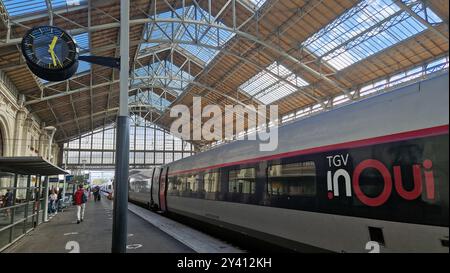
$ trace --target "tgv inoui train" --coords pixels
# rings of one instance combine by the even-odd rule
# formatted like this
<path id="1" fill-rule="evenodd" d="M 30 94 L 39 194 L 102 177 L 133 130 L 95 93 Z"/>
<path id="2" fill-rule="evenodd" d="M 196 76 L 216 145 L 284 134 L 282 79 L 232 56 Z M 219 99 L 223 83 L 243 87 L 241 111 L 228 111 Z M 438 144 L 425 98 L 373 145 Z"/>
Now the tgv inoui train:
<path id="1" fill-rule="evenodd" d="M 369 241 L 377 241 L 381 252 L 448 252 L 449 220 L 449 102 L 448 73 L 326 112 L 284 125 L 279 128 L 279 148 L 272 152 L 259 152 L 257 141 L 235 141 L 161 167 L 147 170 L 130 171 L 129 196 L 130 200 L 161 210 L 189 217 L 299 251 L 369 252 L 366 248 Z"/>

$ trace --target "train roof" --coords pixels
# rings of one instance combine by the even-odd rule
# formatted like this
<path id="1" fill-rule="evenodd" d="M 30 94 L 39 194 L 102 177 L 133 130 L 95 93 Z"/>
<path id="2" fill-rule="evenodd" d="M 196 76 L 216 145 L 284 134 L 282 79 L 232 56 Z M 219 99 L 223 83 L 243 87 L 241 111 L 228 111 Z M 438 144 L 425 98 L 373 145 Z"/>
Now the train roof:
<path id="1" fill-rule="evenodd" d="M 305 118 L 301 119 L 279 126 L 278 135 L 278 148 L 273 151 L 259 151 L 260 140 L 237 140 L 168 164 L 170 172 L 202 168 L 260 157 L 323 146 L 410 131 L 449 124 L 448 83 L 448 72 L 425 80 L 409 84 L 384 93 Z"/>

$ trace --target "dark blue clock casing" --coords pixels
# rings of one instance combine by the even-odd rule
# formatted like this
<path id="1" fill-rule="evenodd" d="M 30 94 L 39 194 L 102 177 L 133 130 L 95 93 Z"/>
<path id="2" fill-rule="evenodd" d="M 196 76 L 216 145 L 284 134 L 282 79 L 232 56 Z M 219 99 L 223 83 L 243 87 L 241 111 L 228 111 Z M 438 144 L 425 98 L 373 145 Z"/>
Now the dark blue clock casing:
<path id="1" fill-rule="evenodd" d="M 67 79 L 74 75 L 78 67 L 78 55 L 79 50 L 77 45 L 73 38 L 63 30 L 54 26 L 39 26 L 28 30 L 23 39 L 22 38 L 21 48 L 27 64 L 30 70 L 37 76 L 42 79 L 49 81 L 62 81 Z M 42 51 L 45 55 L 48 48 L 51 36 L 56 34 L 60 38 L 59 43 L 64 43 L 64 45 L 59 44 L 59 48 L 63 46 L 66 50 L 71 52 L 70 54 L 66 54 L 62 63 L 58 60 L 62 67 L 46 67 L 44 63 L 49 62 L 49 56 L 43 56 Z M 47 43 L 37 42 L 41 38 L 42 41 L 47 39 Z M 46 35 L 49 37 L 43 37 L 45 36 L 37 37 L 40 35 Z"/>

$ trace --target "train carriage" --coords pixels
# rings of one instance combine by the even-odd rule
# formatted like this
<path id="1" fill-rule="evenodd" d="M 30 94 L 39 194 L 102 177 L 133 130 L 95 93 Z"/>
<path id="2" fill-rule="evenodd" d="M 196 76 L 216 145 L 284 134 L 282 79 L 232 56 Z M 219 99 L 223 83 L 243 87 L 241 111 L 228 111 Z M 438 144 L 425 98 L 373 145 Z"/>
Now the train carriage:
<path id="1" fill-rule="evenodd" d="M 449 114 L 448 73 L 407 85 L 391 91 L 281 126 L 278 135 L 278 148 L 272 152 L 259 152 L 259 141 L 239 140 L 157 168 L 145 171 L 148 177 L 144 186 L 145 193 L 133 186 L 133 174 L 130 180 L 130 199 L 160 210 L 178 214 L 249 235 L 253 237 L 299 251 L 366 252 L 367 242 L 374 241 L 381 246 L 381 252 L 448 252 L 449 220 L 448 134 Z"/>

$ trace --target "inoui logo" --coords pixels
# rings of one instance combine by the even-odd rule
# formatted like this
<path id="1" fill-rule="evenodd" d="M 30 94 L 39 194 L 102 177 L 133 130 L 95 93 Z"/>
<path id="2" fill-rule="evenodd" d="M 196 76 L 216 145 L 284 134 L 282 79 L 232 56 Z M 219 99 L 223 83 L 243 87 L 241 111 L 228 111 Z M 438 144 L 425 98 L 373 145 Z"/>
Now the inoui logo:
<path id="1" fill-rule="evenodd" d="M 339 179 L 343 179 L 345 187 L 345 196 L 352 197 L 352 189 L 358 199 L 364 204 L 371 206 L 381 206 L 388 200 L 394 187 L 399 196 L 406 200 L 413 200 L 419 197 L 423 193 L 422 184 L 422 168 L 425 181 L 426 197 L 430 200 L 435 200 L 435 186 L 434 177 L 432 169 L 433 164 L 431 160 L 427 159 L 421 164 L 412 164 L 413 180 L 414 186 L 412 190 L 406 190 L 403 185 L 401 166 L 393 166 L 393 179 L 390 171 L 383 163 L 375 159 L 367 159 L 361 162 L 354 168 L 352 176 L 349 173 L 346 168 L 349 161 L 349 154 L 345 155 L 341 155 L 327 156 L 329 167 L 337 167 L 338 169 L 333 173 L 331 170 L 327 172 L 327 186 L 329 199 L 340 196 Z M 363 192 L 360 186 L 360 179 L 363 172 L 368 169 L 374 169 L 380 174 L 384 184 L 383 192 L 375 197 L 369 197 Z"/>
<path id="2" fill-rule="evenodd" d="M 259 146 L 260 151 L 274 151 L 278 146 L 278 105 L 269 105 L 269 119 L 266 105 L 258 105 L 257 109 L 252 105 L 225 105 L 225 114 L 222 113 L 222 108 L 218 105 L 208 105 L 202 108 L 202 101 L 200 97 L 193 97 L 192 116 L 189 107 L 185 105 L 176 105 L 171 108 L 170 117 L 177 118 L 171 125 L 170 131 L 173 135 L 178 136 L 186 140 L 205 140 L 210 141 L 219 140 L 223 140 L 223 134 L 225 140 L 232 140 L 236 134 L 244 131 L 244 125 L 247 124 L 247 128 L 259 128 L 255 133 L 247 136 L 247 140 L 256 140 L 256 135 L 261 142 Z M 209 119 L 202 124 L 202 118 L 207 118 Z M 192 136 L 191 133 L 191 119 L 192 121 Z M 225 133 L 223 130 L 223 123 L 225 128 Z"/>

